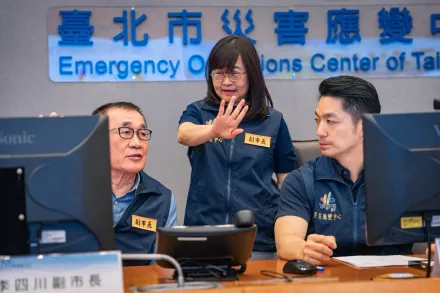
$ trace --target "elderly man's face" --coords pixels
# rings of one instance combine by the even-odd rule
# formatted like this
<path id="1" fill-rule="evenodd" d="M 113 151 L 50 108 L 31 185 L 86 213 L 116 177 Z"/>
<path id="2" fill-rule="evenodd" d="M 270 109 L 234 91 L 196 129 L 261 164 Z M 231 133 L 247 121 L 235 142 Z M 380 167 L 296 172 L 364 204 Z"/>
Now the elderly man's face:
<path id="1" fill-rule="evenodd" d="M 111 165 L 112 171 L 118 171 L 124 173 L 137 173 L 144 169 L 146 164 L 149 141 L 140 140 L 136 133 L 137 130 L 146 128 L 145 122 L 141 114 L 134 110 L 130 110 L 117 108 L 113 108 L 106 111 L 109 118 L 109 129 L 112 129 L 122 127 L 127 127 L 135 130 L 133 137 L 130 139 L 120 137 L 118 129 L 110 131 L 110 149 Z"/>

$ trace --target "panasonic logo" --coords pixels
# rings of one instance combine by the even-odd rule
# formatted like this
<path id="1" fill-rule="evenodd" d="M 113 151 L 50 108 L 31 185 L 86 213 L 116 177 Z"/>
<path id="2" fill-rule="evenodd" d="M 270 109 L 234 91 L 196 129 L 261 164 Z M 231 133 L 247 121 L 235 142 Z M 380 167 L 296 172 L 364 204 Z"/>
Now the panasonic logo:
<path id="1" fill-rule="evenodd" d="M 23 145 L 34 144 L 35 140 L 35 135 L 29 134 L 25 131 L 24 131 L 20 134 L 12 134 L 0 132 L 0 145 Z"/>

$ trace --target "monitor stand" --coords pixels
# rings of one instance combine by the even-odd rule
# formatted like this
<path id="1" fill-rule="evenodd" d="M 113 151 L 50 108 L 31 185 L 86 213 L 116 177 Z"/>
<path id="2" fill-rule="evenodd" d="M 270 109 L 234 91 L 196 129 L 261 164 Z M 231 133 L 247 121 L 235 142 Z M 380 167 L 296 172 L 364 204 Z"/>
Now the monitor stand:
<path id="1" fill-rule="evenodd" d="M 0 255 L 27 255 L 30 253 L 28 223 L 27 225 L 25 183 L 24 168 L 0 168 L 0 202 L 0 233 L 7 238 L 6 241 L 0 241 Z"/>

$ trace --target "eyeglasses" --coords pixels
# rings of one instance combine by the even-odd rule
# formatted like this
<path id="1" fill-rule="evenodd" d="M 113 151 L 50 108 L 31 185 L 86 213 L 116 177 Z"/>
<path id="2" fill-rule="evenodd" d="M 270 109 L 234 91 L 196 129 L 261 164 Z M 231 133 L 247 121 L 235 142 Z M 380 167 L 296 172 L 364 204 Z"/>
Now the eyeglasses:
<path id="1" fill-rule="evenodd" d="M 131 128 L 127 127 L 118 127 L 120 128 L 115 128 L 108 130 L 111 131 L 118 130 L 119 135 L 120 137 L 125 139 L 129 139 L 133 138 L 135 130 Z M 144 128 L 136 130 L 137 135 L 140 140 L 144 141 L 148 141 L 151 139 L 152 131 L 148 129 Z"/>
<path id="2" fill-rule="evenodd" d="M 246 73 L 246 71 L 242 73 L 234 71 L 227 74 L 223 72 L 212 72 L 211 75 L 215 81 L 223 81 L 226 75 L 232 81 L 238 81 L 241 79 L 242 75 Z"/>

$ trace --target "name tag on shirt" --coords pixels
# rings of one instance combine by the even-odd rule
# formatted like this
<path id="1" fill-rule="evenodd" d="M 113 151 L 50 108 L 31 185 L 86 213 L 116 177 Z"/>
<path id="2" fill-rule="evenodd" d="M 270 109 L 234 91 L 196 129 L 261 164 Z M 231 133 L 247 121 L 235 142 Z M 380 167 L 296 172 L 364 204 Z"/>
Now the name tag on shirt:
<path id="1" fill-rule="evenodd" d="M 263 136 L 249 133 L 245 133 L 245 144 L 247 144 L 264 147 L 270 148 L 270 144 L 271 138 L 270 136 Z"/>
<path id="2" fill-rule="evenodd" d="M 401 227 L 402 229 L 421 228 L 423 227 L 423 220 L 421 216 L 417 216 L 415 217 L 402 217 L 401 220 Z"/>
<path id="3" fill-rule="evenodd" d="M 157 220 L 155 219 L 147 218 L 134 215 L 132 215 L 132 227 L 138 228 L 144 230 L 155 232 L 156 232 L 156 230 Z"/>

